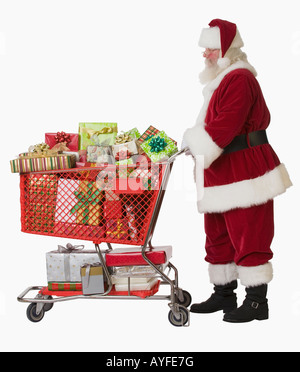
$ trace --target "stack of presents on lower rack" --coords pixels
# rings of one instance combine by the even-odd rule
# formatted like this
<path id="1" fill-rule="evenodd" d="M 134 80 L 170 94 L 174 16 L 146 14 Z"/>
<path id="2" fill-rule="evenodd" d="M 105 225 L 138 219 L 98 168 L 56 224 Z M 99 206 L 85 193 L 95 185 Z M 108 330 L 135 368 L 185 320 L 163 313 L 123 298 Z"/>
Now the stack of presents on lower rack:
<path id="1" fill-rule="evenodd" d="M 83 245 L 77 246 L 69 243 L 64 247 L 59 245 L 57 250 L 46 253 L 48 289 L 49 294 L 60 292 L 88 295 L 103 294 L 108 288 L 106 276 L 96 251 L 85 250 Z M 106 263 L 113 286 L 108 295 L 135 295 L 143 298 L 155 294 L 158 290 L 160 282 L 155 269 L 148 265 L 141 255 L 140 249 L 136 248 L 118 248 L 111 251 L 107 251 L 104 258 Z M 162 272 L 172 256 L 172 246 L 163 246 L 146 250 L 146 255 Z"/>
<path id="2" fill-rule="evenodd" d="M 10 162 L 12 172 L 27 176 L 21 180 L 26 197 L 21 198 L 22 222 L 22 231 L 32 233 L 87 240 L 99 240 L 107 242 L 142 245 L 141 231 L 145 226 L 147 208 L 153 207 L 151 192 L 159 185 L 158 176 L 151 168 L 165 161 L 177 151 L 177 143 L 164 132 L 150 125 L 142 134 L 135 128 L 119 133 L 117 123 L 79 123 L 78 133 L 59 132 L 55 133 L 45 133 L 44 142 L 29 147 L 28 152 L 20 153 L 18 157 Z M 79 249 L 60 247 L 58 251 L 47 253 L 48 291 L 81 291 L 85 294 L 104 293 L 106 289 L 105 276 L 96 251 L 91 252 Z M 106 261 L 110 269 L 115 292 L 121 293 L 128 290 L 129 276 L 131 290 L 144 292 L 157 290 L 158 282 L 155 270 L 147 265 L 139 252 L 140 260 L 136 267 L 131 261 L 125 263 L 109 262 L 117 258 L 123 259 L 127 257 L 121 251 L 120 255 L 106 254 Z M 120 186 L 123 180 L 128 187 L 129 182 L 138 179 L 144 193 L 142 197 L 131 194 L 111 192 L 117 177 Z M 163 254 L 156 264 L 165 264 L 170 254 L 164 250 L 153 254 Z M 99 169 L 105 165 L 106 169 L 104 178 L 98 178 Z M 94 170 L 97 174 L 97 179 L 82 176 Z M 144 164 L 145 168 L 137 165 Z"/>

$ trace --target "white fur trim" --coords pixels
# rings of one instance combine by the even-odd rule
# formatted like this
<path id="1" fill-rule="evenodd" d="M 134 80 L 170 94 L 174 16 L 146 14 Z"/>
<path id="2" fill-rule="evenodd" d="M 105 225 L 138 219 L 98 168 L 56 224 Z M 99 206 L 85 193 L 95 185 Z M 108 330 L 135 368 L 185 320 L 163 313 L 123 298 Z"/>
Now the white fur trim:
<path id="1" fill-rule="evenodd" d="M 221 44 L 220 31 L 219 27 L 215 26 L 217 27 L 204 28 L 201 33 L 198 45 L 201 47 L 205 48 L 216 49 L 221 49 Z M 239 32 L 237 28 L 236 34 L 229 48 L 240 48 L 244 46 L 244 44 Z"/>
<path id="2" fill-rule="evenodd" d="M 206 131 L 203 126 L 199 125 L 187 130 L 184 136 L 184 140 L 188 145 L 192 153 L 195 157 L 199 155 L 204 155 L 204 169 L 208 168 L 221 154 L 224 150 L 218 146 L 212 139 Z"/>
<path id="3" fill-rule="evenodd" d="M 245 208 L 257 205 L 263 204 L 277 196 L 285 192 L 288 187 L 293 186 L 284 164 L 280 164 L 279 166 L 259 177 L 252 179 L 245 180 L 231 184 L 204 188 L 203 199 L 198 201 L 198 211 L 201 213 L 219 213 L 238 208 Z"/>
<path id="4" fill-rule="evenodd" d="M 237 266 L 238 275 L 240 279 L 241 284 L 247 287 L 253 287 L 258 286 L 263 284 L 267 284 L 272 280 L 273 276 L 273 270 L 272 265 L 269 261 L 268 263 L 261 265 L 248 267 L 244 266 Z"/>
<path id="5" fill-rule="evenodd" d="M 216 49 L 221 49 L 220 32 L 220 31 L 219 27 L 211 27 L 209 28 L 204 28 L 201 33 L 198 45 L 201 47 L 205 48 Z"/>
<path id="6" fill-rule="evenodd" d="M 220 57 L 217 61 L 218 66 L 222 69 L 228 68 L 229 67 L 231 62 L 229 58 L 225 57 L 221 58 Z"/>
<path id="7" fill-rule="evenodd" d="M 209 264 L 208 268 L 209 274 L 210 282 L 215 285 L 224 285 L 229 283 L 237 279 L 238 277 L 237 268 L 236 264 L 232 262 L 233 263 L 225 264 Z"/>

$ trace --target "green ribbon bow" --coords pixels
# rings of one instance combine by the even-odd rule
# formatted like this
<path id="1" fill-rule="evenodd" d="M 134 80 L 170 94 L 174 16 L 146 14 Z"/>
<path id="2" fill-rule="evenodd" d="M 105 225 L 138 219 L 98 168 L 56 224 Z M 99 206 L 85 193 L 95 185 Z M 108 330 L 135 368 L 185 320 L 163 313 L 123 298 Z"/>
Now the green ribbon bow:
<path id="1" fill-rule="evenodd" d="M 150 142 L 149 141 L 149 145 L 151 149 L 150 151 L 152 152 L 156 152 L 157 153 L 164 150 L 164 149 L 167 145 L 167 143 L 165 139 L 160 137 L 155 137 L 157 138 L 152 138 Z"/>
<path id="2" fill-rule="evenodd" d="M 77 204 L 71 209 L 70 213 L 74 213 L 80 209 L 83 209 L 82 218 L 83 216 L 83 224 L 88 224 L 89 216 L 89 206 L 91 205 L 95 205 L 99 203 L 101 199 L 99 196 L 101 195 L 101 191 L 97 189 L 93 191 L 93 183 L 88 182 L 87 187 L 88 190 L 87 193 L 76 191 L 75 190 L 74 194 L 78 200 Z"/>

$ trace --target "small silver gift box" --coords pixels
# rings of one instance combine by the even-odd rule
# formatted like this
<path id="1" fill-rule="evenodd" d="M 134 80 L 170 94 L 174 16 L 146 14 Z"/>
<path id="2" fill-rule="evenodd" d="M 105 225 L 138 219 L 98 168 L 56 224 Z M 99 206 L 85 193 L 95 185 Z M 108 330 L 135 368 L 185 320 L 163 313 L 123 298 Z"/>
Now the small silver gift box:
<path id="1" fill-rule="evenodd" d="M 104 293 L 104 282 L 103 269 L 100 263 L 95 263 L 97 264 L 86 264 L 81 267 L 81 275 L 82 287 L 82 291 L 84 295 L 100 294 Z"/>

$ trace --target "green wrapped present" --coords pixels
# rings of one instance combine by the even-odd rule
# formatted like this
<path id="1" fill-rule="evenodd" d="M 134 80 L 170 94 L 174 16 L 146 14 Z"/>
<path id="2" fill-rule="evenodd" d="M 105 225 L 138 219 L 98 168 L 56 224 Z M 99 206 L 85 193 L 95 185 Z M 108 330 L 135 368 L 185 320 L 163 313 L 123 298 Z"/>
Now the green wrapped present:
<path id="1" fill-rule="evenodd" d="M 89 145 L 104 146 L 109 146 L 113 145 L 118 132 L 117 123 L 79 123 L 79 150 L 85 150 Z"/>
<path id="2" fill-rule="evenodd" d="M 123 159 L 118 161 L 117 160 L 115 164 L 121 166 L 129 165 L 133 165 L 134 163 L 132 157 L 131 157 L 127 159 Z"/>
<path id="3" fill-rule="evenodd" d="M 137 139 L 140 138 L 141 135 L 140 134 L 137 128 L 134 128 L 130 130 L 124 133 L 129 136 L 133 139 Z"/>
<path id="4" fill-rule="evenodd" d="M 150 138 L 141 144 L 141 147 L 143 150 L 151 160 L 154 163 L 167 160 L 171 156 L 178 151 L 177 146 L 172 139 L 168 137 L 163 130 L 156 135 Z"/>

